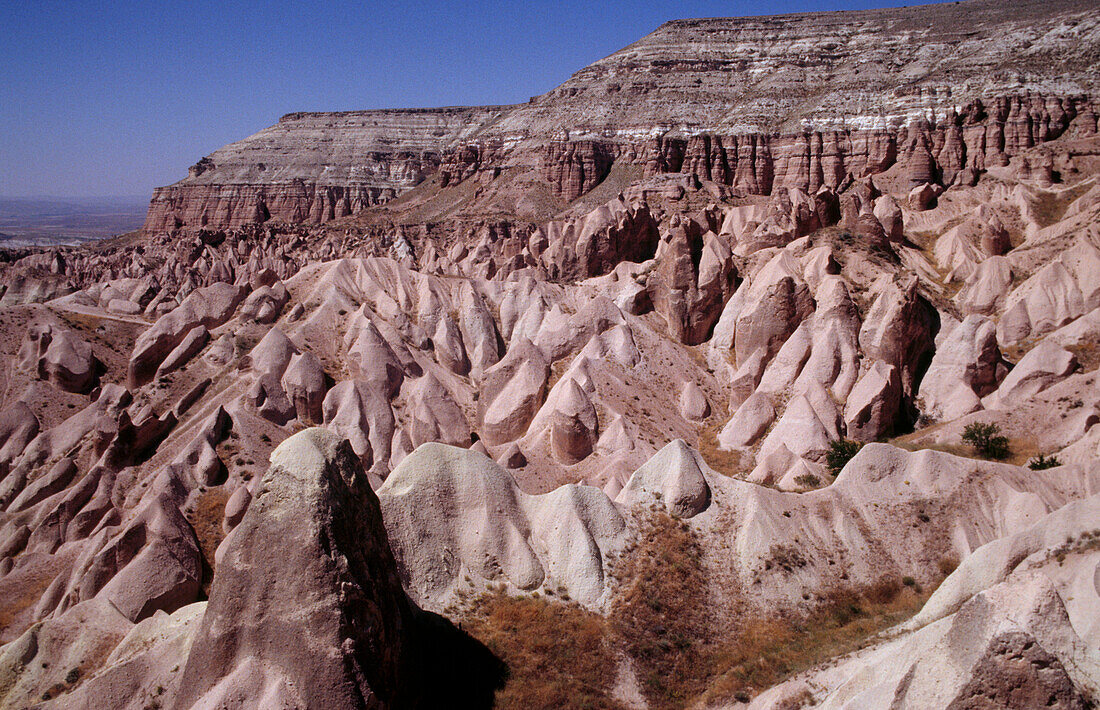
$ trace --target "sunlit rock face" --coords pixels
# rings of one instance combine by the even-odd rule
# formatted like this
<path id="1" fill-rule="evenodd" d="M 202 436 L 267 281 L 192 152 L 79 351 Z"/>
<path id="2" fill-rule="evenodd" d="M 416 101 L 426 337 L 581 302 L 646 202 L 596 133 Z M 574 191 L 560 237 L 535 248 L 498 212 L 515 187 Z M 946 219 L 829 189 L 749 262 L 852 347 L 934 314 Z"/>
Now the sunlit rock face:
<path id="1" fill-rule="evenodd" d="M 669 707 L 657 678 L 675 683 L 676 707 L 1086 707 L 1100 687 L 1098 568 L 1100 496 L 1100 139 L 1094 107 L 1098 24 L 1086 2 L 974 2 L 880 11 L 669 23 L 523 106 L 287 115 L 278 125 L 207 156 L 184 181 L 156 192 L 145 232 L 93 245 L 4 252 L 0 271 L 0 707 L 295 707 L 485 707 L 528 691 L 571 688 L 556 705 Z M 807 671 L 739 677 L 761 653 L 754 637 Z M 1004 439 L 1004 460 L 988 460 L 963 435 L 984 428 Z M 580 660 L 594 675 L 562 679 Z M 714 659 L 740 659 L 730 675 Z"/>
<path id="2" fill-rule="evenodd" d="M 1001 165 L 1036 144 L 1059 136 L 1082 113 L 1095 125 L 1097 78 L 1091 53 L 1098 31 L 1087 0 L 1008 3 L 982 1 L 856 12 L 672 21 L 635 43 L 579 71 L 558 88 L 516 106 L 287 114 L 275 125 L 202 158 L 182 181 L 155 191 L 144 228 L 146 232 L 232 228 L 264 221 L 319 224 L 362 213 L 432 179 L 436 187 L 453 187 L 473 177 L 490 182 L 503 173 L 528 176 L 560 202 L 574 201 L 601 183 L 618 164 L 647 174 L 687 173 L 751 194 L 772 194 L 777 188 L 796 187 L 809 193 L 897 167 L 910 187 L 972 181 L 977 172 Z M 509 200 L 511 212 L 532 216 L 553 214 L 529 201 Z M 1037 176 L 1049 173 L 1050 165 L 1032 160 Z"/>

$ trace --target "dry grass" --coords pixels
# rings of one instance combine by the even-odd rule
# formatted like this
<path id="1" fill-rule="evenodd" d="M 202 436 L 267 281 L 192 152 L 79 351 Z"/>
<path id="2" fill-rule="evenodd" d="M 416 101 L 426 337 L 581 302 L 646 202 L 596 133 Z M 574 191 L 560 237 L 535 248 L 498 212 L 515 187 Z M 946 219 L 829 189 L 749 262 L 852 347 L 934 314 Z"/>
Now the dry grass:
<path id="1" fill-rule="evenodd" d="M 807 473 L 795 477 L 795 482 L 805 490 L 812 490 L 822 486 L 822 480 L 816 475 L 811 473 Z"/>
<path id="2" fill-rule="evenodd" d="M 18 584 L 5 584 L 0 589 L 3 593 L 3 602 L 0 606 L 0 637 L 5 642 L 13 640 L 19 635 L 11 633 L 20 621 L 19 633 L 33 621 L 27 613 L 38 601 L 60 570 L 52 566 L 44 566 L 33 576 L 25 574 L 20 576 Z M 15 580 L 17 576 L 11 575 L 8 580 Z"/>
<path id="3" fill-rule="evenodd" d="M 730 477 L 738 477 L 745 472 L 745 466 L 741 452 L 722 450 L 719 445 L 718 434 L 725 423 L 719 420 L 700 430 L 697 442 L 697 449 L 708 466 L 717 472 Z"/>
<path id="4" fill-rule="evenodd" d="M 1002 461 L 1008 463 L 1019 466 L 1026 466 L 1031 459 L 1042 453 L 1034 439 L 1027 437 L 1009 437 L 1009 456 Z"/>
<path id="5" fill-rule="evenodd" d="M 620 708 L 612 694 L 617 657 L 621 653 L 629 659 L 649 707 L 658 710 L 750 700 L 754 695 L 824 661 L 864 647 L 871 638 L 916 613 L 934 589 L 924 588 L 911 578 L 886 578 L 860 589 L 833 589 L 817 595 L 817 602 L 808 612 L 763 614 L 741 611 L 723 622 L 709 596 L 707 575 L 702 562 L 703 551 L 695 533 L 685 524 L 656 508 L 641 516 L 637 535 L 613 568 L 618 590 L 607 619 L 578 606 L 538 597 L 509 597 L 501 590 L 479 598 L 466 613 L 462 628 L 483 643 L 509 667 L 509 679 L 495 698 L 500 708 Z M 777 546 L 773 567 L 801 567 L 801 555 Z M 957 563 L 944 559 L 940 571 L 945 577 Z"/>
<path id="6" fill-rule="evenodd" d="M 611 612 L 610 621 L 617 640 L 634 663 L 643 693 L 653 709 L 683 707 L 706 688 L 707 672 L 706 644 L 712 625 L 706 591 L 706 580 L 701 564 L 702 549 L 694 533 L 683 523 L 660 511 L 652 510 L 642 518 L 634 547 L 623 556 L 613 572 L 620 590 Z"/>
<path id="7" fill-rule="evenodd" d="M 612 698 L 616 664 L 613 650 L 609 642 L 608 623 L 605 619 L 574 604 L 551 601 L 543 597 L 510 597 L 502 592 L 495 592 L 479 598 L 465 619 L 461 627 L 488 648 L 509 667 L 507 682 L 496 692 L 495 707 L 503 709 L 532 710 L 566 708 L 587 708 L 593 710 L 611 710 L 623 707 Z"/>
<path id="8" fill-rule="evenodd" d="M 567 370 L 571 363 L 570 358 L 562 358 L 551 364 L 550 371 L 547 383 L 546 390 L 548 392 L 558 383 Z"/>
<path id="9" fill-rule="evenodd" d="M 1070 205 L 1086 192 L 1092 186 L 1087 181 L 1071 188 L 1066 189 L 1060 192 L 1039 192 L 1036 200 L 1033 204 L 1033 214 L 1038 224 L 1042 227 L 1046 227 L 1061 221 Z"/>
<path id="10" fill-rule="evenodd" d="M 900 438 L 889 441 L 890 444 L 906 450 L 913 452 L 924 450 L 930 450 L 937 451 L 962 457 L 978 459 L 971 446 L 962 443 L 954 444 L 943 444 L 926 442 L 922 440 L 910 440 L 905 437 Z"/>
<path id="11" fill-rule="evenodd" d="M 702 697 L 706 704 L 734 699 L 743 700 L 825 660 L 858 649 L 872 636 L 908 618 L 918 611 L 930 594 L 930 590 L 899 584 L 896 580 L 886 579 L 859 592 L 842 590 L 830 591 L 814 611 L 802 618 L 755 617 L 743 621 L 729 641 L 716 645 L 711 652 L 710 663 L 715 679 Z"/>
<path id="12" fill-rule="evenodd" d="M 208 489 L 199 495 L 194 511 L 187 516 L 197 538 L 202 556 L 203 577 L 202 586 L 204 596 L 209 594 L 214 568 L 214 559 L 215 551 L 225 537 L 221 525 L 224 515 L 224 511 L 229 495 L 222 485 Z"/>
<path id="13" fill-rule="evenodd" d="M 95 334 L 97 328 L 103 323 L 104 317 L 79 312 L 78 311 L 54 311 L 65 324 L 72 329 L 88 334 Z"/>
<path id="14" fill-rule="evenodd" d="M 928 431 L 924 430 L 919 432 L 894 439 L 887 443 L 912 452 L 924 450 L 932 450 L 981 461 L 994 461 L 978 455 L 973 446 L 961 442 L 941 444 L 926 442 L 920 437 Z M 1009 440 L 1009 456 L 997 462 L 1023 466 L 1041 452 L 1033 439 L 1012 436 Z"/>
<path id="15" fill-rule="evenodd" d="M 723 633 L 708 598 L 706 574 L 701 564 L 702 551 L 694 533 L 685 525 L 662 512 L 651 511 L 643 520 L 634 549 L 628 551 L 614 572 L 622 588 L 610 616 L 612 633 L 634 663 L 646 698 L 652 708 L 678 708 L 695 704 L 743 700 L 829 658 L 855 650 L 874 635 L 914 614 L 932 592 L 909 580 L 884 579 L 859 590 L 835 589 L 820 595 L 817 605 L 807 614 L 790 616 L 743 614 Z M 806 562 L 795 548 L 775 546 L 773 567 L 794 570 Z"/>
<path id="16" fill-rule="evenodd" d="M 1072 345 L 1067 347 L 1076 357 L 1083 372 L 1088 372 L 1100 368 L 1100 343 L 1086 341 L 1076 345 Z"/>
<path id="17" fill-rule="evenodd" d="M 710 369 L 705 356 L 706 349 L 710 345 L 700 344 L 702 345 L 690 346 L 686 345 L 682 346 L 687 355 L 703 370 L 708 370 Z"/>

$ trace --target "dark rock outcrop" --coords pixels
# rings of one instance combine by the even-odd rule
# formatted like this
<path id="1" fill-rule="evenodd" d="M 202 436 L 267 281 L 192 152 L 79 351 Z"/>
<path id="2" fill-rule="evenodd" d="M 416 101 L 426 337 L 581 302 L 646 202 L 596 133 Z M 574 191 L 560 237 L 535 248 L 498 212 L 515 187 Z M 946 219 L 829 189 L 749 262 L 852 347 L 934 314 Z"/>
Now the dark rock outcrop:
<path id="1" fill-rule="evenodd" d="M 442 620 L 419 611 L 405 596 L 383 524 L 379 504 L 350 445 L 326 430 L 312 428 L 289 438 L 272 455 L 272 462 L 246 512 L 224 542 L 210 600 L 186 664 L 177 705 L 235 708 L 258 706 L 369 708 L 431 707 L 441 696 L 424 677 L 448 652 L 462 655 L 441 671 L 455 693 L 472 707 L 488 707 L 501 669 L 484 649 Z"/>
<path id="2" fill-rule="evenodd" d="M 1007 631 L 993 638 L 983 655 L 972 670 L 972 677 L 947 707 L 947 710 L 992 710 L 996 708 L 1051 708 L 1057 710 L 1085 710 L 1093 705 L 1073 683 L 1059 659 L 1042 647 L 1034 637 L 1024 631 Z"/>

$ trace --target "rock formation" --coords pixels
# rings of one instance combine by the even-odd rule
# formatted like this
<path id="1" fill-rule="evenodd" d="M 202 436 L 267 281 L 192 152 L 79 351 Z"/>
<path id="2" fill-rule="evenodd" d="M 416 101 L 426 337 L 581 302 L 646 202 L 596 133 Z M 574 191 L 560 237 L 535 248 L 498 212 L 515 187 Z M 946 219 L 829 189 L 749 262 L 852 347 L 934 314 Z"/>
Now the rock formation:
<path id="1" fill-rule="evenodd" d="M 522 106 L 297 114 L 199 161 L 185 180 L 156 192 L 143 233 L 92 245 L 3 251 L 0 266 L 0 707 L 434 707 L 538 704 L 523 693 L 566 693 L 547 704 L 646 707 L 1087 707 L 1100 696 L 1097 493 L 1100 488 L 1100 202 L 1095 63 L 1100 28 L 1085 0 L 960 3 L 847 13 L 671 22 Z M 977 423 L 1006 438 L 1005 460 L 986 460 L 961 437 Z M 759 662 L 792 657 L 798 676 Z"/>
<path id="2" fill-rule="evenodd" d="M 386 707 L 400 705 L 401 657 L 406 652 L 404 634 L 412 614 L 400 586 L 376 499 L 350 446 L 330 433 L 313 428 L 288 439 L 272 454 L 272 462 L 244 516 L 223 543 L 218 574 L 184 669 L 178 704 L 243 708 L 259 697 L 269 704 L 297 707 L 336 705 L 343 707 Z"/>
<path id="3" fill-rule="evenodd" d="M 148 232 L 230 228 L 266 221 L 319 224 L 358 214 L 434 178 L 444 188 L 475 177 L 490 181 L 503 172 L 531 174 L 567 203 L 600 185 L 617 163 L 636 166 L 647 175 L 683 172 L 751 194 L 769 194 L 780 188 L 798 188 L 811 194 L 823 185 L 835 190 L 856 179 L 897 167 L 903 172 L 905 190 L 931 183 L 946 186 L 1004 164 L 1031 146 L 1058 137 L 1080 116 L 1080 130 L 1096 132 L 1096 107 L 1088 97 L 1098 91 L 1088 49 L 1096 41 L 1087 1 L 1063 0 L 1055 5 L 1036 0 L 1006 6 L 985 0 L 958 4 L 830 14 L 827 22 L 815 15 L 671 21 L 625 49 L 582 69 L 562 85 L 520 106 L 288 114 L 272 127 L 202 158 L 182 181 L 155 192 L 144 228 Z M 766 81 L 730 81 L 749 67 Z M 936 46 L 935 60 L 920 48 Z"/>

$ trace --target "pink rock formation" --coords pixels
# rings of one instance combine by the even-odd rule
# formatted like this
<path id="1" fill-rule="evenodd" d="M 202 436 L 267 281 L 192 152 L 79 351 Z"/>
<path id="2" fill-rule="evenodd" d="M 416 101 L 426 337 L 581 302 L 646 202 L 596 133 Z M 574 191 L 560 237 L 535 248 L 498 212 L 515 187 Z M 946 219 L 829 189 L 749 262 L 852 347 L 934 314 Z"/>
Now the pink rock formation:
<path id="1" fill-rule="evenodd" d="M 1077 356 L 1052 341 L 1045 341 L 1024 356 L 1001 382 L 995 391 L 983 402 L 988 407 L 994 409 L 1009 407 L 1032 397 L 1068 376 L 1078 367 Z"/>
<path id="2" fill-rule="evenodd" d="M 776 418 L 775 410 L 768 396 L 760 393 L 754 393 L 738 406 L 733 416 L 721 431 L 718 438 L 722 446 L 727 449 L 744 448 L 749 446 L 759 440 Z"/>
<path id="3" fill-rule="evenodd" d="M 845 407 L 844 416 L 846 433 L 849 438 L 859 441 L 873 441 L 890 432 L 896 420 L 902 399 L 901 381 L 896 367 L 875 361 L 857 383 L 849 395 Z"/>
<path id="4" fill-rule="evenodd" d="M 541 352 L 526 340 L 512 345 L 505 357 L 485 373 L 478 402 L 478 410 L 481 423 L 479 430 L 486 441 L 491 444 L 505 443 L 522 435 L 545 399 L 549 368 Z"/>
<path id="5" fill-rule="evenodd" d="M 293 355 L 282 375 L 281 384 L 299 420 L 306 423 L 317 424 L 323 420 L 322 407 L 328 385 L 327 376 L 320 361 L 314 353 L 308 352 Z"/>
<path id="6" fill-rule="evenodd" d="M 1084 0 L 1029 0 L 997 6 L 982 1 L 845 14 L 672 22 L 522 106 L 294 115 L 199 162 L 183 182 L 156 191 L 144 233 L 95 245 L 8 250 L 0 261 L 0 338 L 11 365 L 0 373 L 0 707 L 268 706 L 439 707 L 457 702 L 490 706 L 499 666 L 444 618 L 421 613 L 409 600 L 457 621 L 484 610 L 481 594 L 536 594 L 538 609 L 616 615 L 607 632 L 632 635 L 621 595 L 640 588 L 660 604 L 661 583 L 632 586 L 639 536 L 657 527 L 656 543 L 689 540 L 693 551 L 674 567 L 698 581 L 697 599 L 677 599 L 678 612 L 724 630 L 754 617 L 813 623 L 821 599 L 889 590 L 896 579 L 902 604 L 936 588 L 916 619 L 849 657 L 830 660 L 752 698 L 753 707 L 897 703 L 918 707 L 1049 701 L 1070 707 L 1096 685 L 1095 531 L 1100 399 L 1095 386 L 1100 314 L 1095 53 L 1100 35 Z M 868 442 L 833 481 L 825 462 L 837 438 L 949 449 L 973 421 L 996 423 L 1011 440 L 1059 459 L 1049 471 Z M 621 657 L 608 670 L 628 705 L 644 705 L 646 659 Z"/>
<path id="7" fill-rule="evenodd" d="M 680 395 L 680 414 L 686 419 L 694 421 L 702 421 L 710 417 L 711 409 L 706 396 L 696 383 L 690 381 L 685 383 Z"/>
<path id="8" fill-rule="evenodd" d="M 901 376 L 903 391 L 908 394 L 913 392 L 916 373 L 922 359 L 933 347 L 932 338 L 935 326 L 932 307 L 918 294 L 916 279 L 911 279 L 908 283 L 902 284 L 891 282 L 886 285 L 873 304 L 860 330 L 859 343 L 861 350 L 868 356 L 897 368 Z"/>
<path id="9" fill-rule="evenodd" d="M 209 329 L 217 327 L 229 319 L 244 296 L 244 289 L 227 284 L 220 283 L 194 290 L 177 308 L 162 317 L 136 341 L 128 368 L 130 386 L 143 384 L 152 378 L 157 369 L 164 360 L 188 335 L 196 326 L 203 326 Z"/>
<path id="10" fill-rule="evenodd" d="M 757 276 L 746 296 L 737 320 L 734 343 L 737 363 L 745 363 L 756 350 L 761 349 L 769 356 L 775 353 L 797 326 L 813 310 L 813 300 L 809 290 L 801 279 L 798 267 L 790 259 L 789 254 L 781 253 L 774 258 Z"/>
<path id="11" fill-rule="evenodd" d="M 554 411 L 551 417 L 551 447 L 554 457 L 565 464 L 573 464 L 583 459 L 591 453 L 598 438 L 599 429 L 597 413 L 586 392 L 571 378 L 565 384 L 564 389 L 554 402 Z"/>
<path id="12" fill-rule="evenodd" d="M 1003 374 L 1002 358 L 997 344 L 995 324 L 986 317 L 974 315 L 968 317 L 955 327 L 937 349 L 921 382 L 919 392 L 922 411 L 933 419 L 953 420 L 982 408 L 980 399 L 994 390 Z"/>
<path id="13" fill-rule="evenodd" d="M 182 367 L 193 357 L 199 353 L 205 346 L 209 339 L 209 332 L 206 327 L 199 325 L 190 330 L 184 338 L 168 355 L 157 369 L 157 377 L 162 376 Z"/>
<path id="14" fill-rule="evenodd" d="M 273 456 L 272 466 L 259 492 L 232 533 L 185 669 L 178 702 L 245 706 L 249 697 L 267 697 L 272 702 L 301 706 L 333 702 L 346 707 L 368 707 L 397 700 L 403 628 L 410 613 L 387 542 L 377 502 L 350 447 L 329 433 L 310 429 L 285 442 Z M 308 615 L 270 613 L 272 601 L 294 608 L 310 598 Z M 273 539 L 293 544 L 270 545 Z"/>
<path id="15" fill-rule="evenodd" d="M 44 324 L 32 326 L 28 331 L 26 338 L 19 351 L 20 364 L 24 369 L 35 373 L 39 378 L 48 380 L 64 390 L 72 392 L 86 392 L 95 384 L 100 364 L 93 354 L 91 346 L 69 330 L 53 325 Z"/>
<path id="16" fill-rule="evenodd" d="M 703 512 L 711 502 L 710 490 L 695 453 L 682 440 L 675 440 L 667 445 L 643 467 L 634 472 L 616 500 L 626 506 L 649 502 L 656 496 L 671 514 L 682 518 L 691 518 Z"/>
<path id="17" fill-rule="evenodd" d="M 306 707 L 334 704 L 350 708 L 432 706 L 444 695 L 425 687 L 426 673 L 447 653 L 464 654 L 449 681 L 467 697 L 483 699 L 495 681 L 488 673 L 486 654 L 438 622 L 429 621 L 405 596 L 383 522 L 379 503 L 347 442 L 321 429 L 309 429 L 288 439 L 272 454 L 272 464 L 257 495 L 226 540 L 217 577 L 185 664 L 176 701 L 181 706 L 247 707 L 255 697 L 266 703 Z"/>

